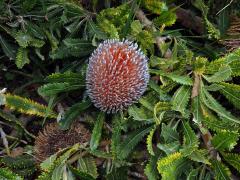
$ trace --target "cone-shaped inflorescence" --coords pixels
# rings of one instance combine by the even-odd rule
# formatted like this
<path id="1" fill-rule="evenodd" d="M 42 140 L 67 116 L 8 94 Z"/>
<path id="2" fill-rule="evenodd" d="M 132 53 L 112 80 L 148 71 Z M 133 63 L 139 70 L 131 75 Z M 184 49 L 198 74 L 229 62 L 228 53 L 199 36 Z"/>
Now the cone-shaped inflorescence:
<path id="1" fill-rule="evenodd" d="M 60 129 L 57 123 L 52 123 L 46 126 L 43 131 L 39 133 L 35 141 L 34 150 L 35 158 L 38 163 L 42 162 L 43 161 L 52 155 L 65 148 L 72 146 L 77 143 L 83 144 L 89 142 L 91 134 L 90 133 L 81 123 L 76 122 L 74 123 L 73 123 L 70 129 L 66 131 Z"/>
<path id="2" fill-rule="evenodd" d="M 88 66 L 86 79 L 87 85 L 87 90 L 90 97 L 95 106 L 105 112 L 110 113 L 114 113 L 127 107 L 138 100 L 142 95 L 146 89 L 149 80 L 148 63 L 147 65 L 148 58 L 138 48 L 137 44 L 131 42 L 127 40 L 121 41 L 113 39 L 114 40 L 107 40 L 100 44 L 96 50 L 93 53 L 89 60 L 89 66 Z"/>

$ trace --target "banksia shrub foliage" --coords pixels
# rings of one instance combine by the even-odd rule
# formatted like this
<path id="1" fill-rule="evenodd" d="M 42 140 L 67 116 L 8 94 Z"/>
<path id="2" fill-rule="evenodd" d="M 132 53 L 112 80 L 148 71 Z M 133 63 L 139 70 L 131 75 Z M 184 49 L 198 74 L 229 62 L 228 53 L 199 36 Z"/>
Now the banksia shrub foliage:
<path id="1" fill-rule="evenodd" d="M 44 180 L 81 179 L 85 180 L 102 179 L 126 179 L 173 180 L 218 179 L 216 180 L 240 179 L 240 58 L 239 37 L 240 1 L 212 0 L 196 0 L 183 4 L 183 0 L 93 0 L 5 0 L 0 2 L 0 146 L 0 179 L 33 179 Z"/>
<path id="2" fill-rule="evenodd" d="M 121 41 L 113 39 L 114 40 L 107 40 L 100 44 L 91 56 L 89 60 L 89 64 L 87 70 L 86 81 L 88 93 L 95 106 L 108 113 L 112 112 L 114 113 L 127 107 L 135 102 L 139 99 L 146 89 L 149 80 L 148 65 L 147 63 L 148 59 L 139 48 L 137 44 L 126 40 Z"/>

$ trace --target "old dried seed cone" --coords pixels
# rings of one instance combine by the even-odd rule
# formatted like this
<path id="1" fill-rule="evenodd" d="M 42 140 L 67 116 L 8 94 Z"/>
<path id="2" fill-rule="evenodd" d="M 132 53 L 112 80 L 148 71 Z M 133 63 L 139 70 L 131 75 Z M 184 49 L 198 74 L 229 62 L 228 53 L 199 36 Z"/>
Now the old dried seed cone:
<path id="1" fill-rule="evenodd" d="M 82 124 L 78 123 L 73 123 L 73 124 L 69 130 L 65 131 L 60 129 L 57 123 L 52 123 L 48 125 L 47 125 L 42 132 L 40 132 L 35 141 L 34 152 L 36 161 L 40 163 L 52 155 L 61 150 L 67 147 L 69 147 L 77 143 L 85 143 L 89 141 L 90 139 L 90 133 Z"/>

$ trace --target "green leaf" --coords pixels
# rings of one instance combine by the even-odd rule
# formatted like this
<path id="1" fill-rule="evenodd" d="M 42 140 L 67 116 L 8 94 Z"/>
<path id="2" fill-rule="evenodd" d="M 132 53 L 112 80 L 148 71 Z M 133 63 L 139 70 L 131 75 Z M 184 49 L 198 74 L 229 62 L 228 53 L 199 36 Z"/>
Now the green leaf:
<path id="1" fill-rule="evenodd" d="M 46 81 L 49 83 L 61 83 L 65 82 L 71 84 L 85 84 L 85 73 L 75 73 L 68 71 L 67 72 L 61 73 L 54 73 L 46 77 Z"/>
<path id="2" fill-rule="evenodd" d="M 6 106 L 11 109 L 16 110 L 19 112 L 30 115 L 34 115 L 43 117 L 47 116 L 52 118 L 56 118 L 56 114 L 52 111 L 49 112 L 48 107 L 38 103 L 26 98 L 23 98 L 19 96 L 9 94 L 5 94 L 6 102 L 5 106 Z"/>
<path id="3" fill-rule="evenodd" d="M 99 39 L 107 39 L 107 35 L 91 20 L 87 21 L 87 26 L 88 32 L 91 36 L 95 36 Z"/>
<path id="4" fill-rule="evenodd" d="M 151 12 L 156 14 L 160 14 L 167 10 L 168 10 L 168 8 L 165 3 L 166 2 L 162 2 L 158 0 L 152 0 L 150 1 L 144 1 L 144 6 Z"/>
<path id="5" fill-rule="evenodd" d="M 208 153 L 206 149 L 198 149 L 196 150 L 189 155 L 188 158 L 189 158 L 194 161 L 197 162 L 199 162 L 210 165 L 211 163 L 209 161 Z"/>
<path id="6" fill-rule="evenodd" d="M 77 117 L 78 116 L 89 107 L 90 107 L 91 103 L 91 101 L 89 100 L 85 100 L 87 101 L 83 101 L 79 103 L 74 104 L 73 106 L 69 107 L 63 117 L 59 122 L 59 124 L 61 128 L 61 129 L 65 130 L 69 128 L 70 127 L 72 123 Z"/>
<path id="7" fill-rule="evenodd" d="M 239 109 L 240 109 L 240 85 L 232 84 L 223 82 L 219 84 L 222 88 L 221 87 L 220 91 L 233 105 Z"/>
<path id="8" fill-rule="evenodd" d="M 97 149 L 98 146 L 101 139 L 102 130 L 105 117 L 105 116 L 104 112 L 100 112 L 98 115 L 96 122 L 94 126 L 94 129 L 93 129 L 91 138 L 90 143 L 90 148 L 93 152 L 96 148 Z"/>
<path id="9" fill-rule="evenodd" d="M 29 45 L 32 40 L 32 38 L 27 32 L 19 31 L 18 31 L 15 37 L 15 38 L 19 45 L 20 46 L 23 48 L 25 48 Z"/>
<path id="10" fill-rule="evenodd" d="M 160 152 L 157 152 L 155 156 L 151 156 L 144 170 L 144 174 L 146 175 L 149 180 L 154 180 L 159 179 L 159 177 L 157 169 L 157 162 L 161 155 Z"/>
<path id="11" fill-rule="evenodd" d="M 224 130 L 234 131 L 238 131 L 239 127 L 240 127 L 239 124 L 233 123 L 229 123 L 229 120 L 225 118 L 219 118 L 214 115 L 209 109 L 202 104 L 201 105 L 201 110 L 203 117 L 202 121 L 203 125 L 212 130 L 218 132 Z"/>
<path id="12" fill-rule="evenodd" d="M 179 141 L 179 136 L 178 132 L 169 125 L 164 125 L 166 124 L 162 123 L 161 136 L 165 139 L 163 140 L 167 143 L 178 141 Z"/>
<path id="13" fill-rule="evenodd" d="M 86 86 L 82 84 L 75 84 L 75 85 L 64 82 L 62 83 L 49 83 L 44 85 L 39 88 L 38 89 L 38 93 L 42 96 L 53 96 L 59 93 L 66 92 L 74 90 L 80 89 Z"/>
<path id="14" fill-rule="evenodd" d="M 118 113 L 114 115 L 112 120 L 113 122 L 112 136 L 111 141 L 111 152 L 115 158 L 117 158 L 119 150 L 119 146 L 121 141 L 121 132 L 122 128 L 121 124 L 122 118 L 119 113 Z"/>
<path id="15" fill-rule="evenodd" d="M 228 180 L 232 179 L 230 177 L 230 171 L 223 163 L 216 160 L 213 160 L 211 163 L 214 171 L 214 175 L 216 180 Z"/>
<path id="16" fill-rule="evenodd" d="M 171 26 L 176 22 L 177 16 L 176 18 L 176 13 L 173 12 L 169 10 L 170 11 L 164 11 L 157 17 L 153 19 L 153 21 L 155 25 L 155 26 L 160 27 L 164 25 L 165 26 Z"/>
<path id="17" fill-rule="evenodd" d="M 166 93 L 166 92 L 161 89 L 159 85 L 158 85 L 152 80 L 150 80 L 149 83 L 149 87 L 154 90 L 154 91 L 158 93 L 160 100 L 165 101 L 170 101 L 171 97 L 171 96 Z"/>
<path id="18" fill-rule="evenodd" d="M 127 169 L 128 171 L 127 167 L 123 166 L 121 167 L 114 167 L 111 171 L 111 172 L 107 174 L 106 179 L 107 180 L 115 180 L 119 179 L 124 180 L 128 179 L 128 174 Z"/>
<path id="19" fill-rule="evenodd" d="M 29 58 L 28 57 L 28 49 L 20 47 L 19 49 L 18 47 L 18 51 L 16 56 L 16 60 L 15 62 L 16 64 L 19 69 L 22 69 L 25 64 L 29 64 L 30 62 Z"/>
<path id="20" fill-rule="evenodd" d="M 183 149 L 181 149 L 181 151 L 184 156 L 188 156 L 190 154 L 198 148 L 199 143 L 198 139 L 196 135 L 192 129 L 189 123 L 187 122 L 183 122 L 184 138 Z"/>
<path id="21" fill-rule="evenodd" d="M 52 155 L 45 160 L 40 164 L 40 166 L 42 170 L 46 170 L 50 169 L 53 164 L 57 158 L 57 153 L 56 153 Z"/>
<path id="22" fill-rule="evenodd" d="M 24 179 L 10 170 L 11 169 L 5 168 L 0 168 L 0 179 L 7 180 L 22 180 Z"/>
<path id="23" fill-rule="evenodd" d="M 218 150 L 223 151 L 223 150 L 227 150 L 229 151 L 233 149 L 236 144 L 237 146 L 237 142 L 239 138 L 239 134 L 237 132 L 231 131 L 221 131 L 219 132 L 213 137 L 212 142 L 213 146 Z"/>
<path id="24" fill-rule="evenodd" d="M 210 77 L 208 76 L 202 76 L 209 82 L 221 82 L 227 80 L 229 77 L 230 79 L 231 73 L 232 72 L 230 66 L 226 65 L 225 65 L 221 67 L 220 67 L 218 72 L 217 72 L 211 76 Z"/>
<path id="25" fill-rule="evenodd" d="M 188 104 L 191 92 L 191 87 L 187 86 L 181 86 L 174 94 L 172 101 L 172 110 L 178 111 L 182 113 L 183 116 L 186 116 L 187 114 L 187 109 L 186 109 Z"/>
<path id="26" fill-rule="evenodd" d="M 189 76 L 185 75 L 181 75 L 174 73 L 165 73 L 164 71 L 160 70 L 150 69 L 150 71 L 149 69 L 150 73 L 155 74 L 162 76 L 163 76 L 167 77 L 176 82 L 183 85 L 187 85 L 191 86 L 193 83 L 192 79 Z"/>
<path id="27" fill-rule="evenodd" d="M 141 141 L 144 136 L 152 130 L 152 126 L 148 127 L 143 127 L 134 131 L 128 135 L 126 139 L 120 144 L 118 157 L 119 159 L 123 159 L 127 158 L 127 157 L 131 152 L 134 147 Z"/>
<path id="28" fill-rule="evenodd" d="M 162 178 L 162 180 L 172 180 L 177 179 L 178 174 L 180 169 L 181 164 L 184 163 L 185 160 L 183 158 L 181 153 L 177 152 L 172 154 L 171 154 L 158 160 L 157 165 L 158 172 L 161 174 Z"/>
<path id="29" fill-rule="evenodd" d="M 6 56 L 8 56 L 10 60 L 15 59 L 16 55 L 16 51 L 15 47 L 11 45 L 0 35 L 0 44 L 2 48 L 2 49 Z"/>
<path id="30" fill-rule="evenodd" d="M 96 179 L 89 174 L 85 172 L 83 172 L 71 166 L 69 168 L 74 175 L 82 180 L 93 180 Z"/>
<path id="31" fill-rule="evenodd" d="M 240 124 L 240 120 L 232 115 L 219 103 L 212 97 L 210 93 L 209 93 L 203 88 L 202 87 L 200 95 L 201 99 L 206 106 L 210 109 L 214 111 L 220 116 L 232 122 Z"/>
<path id="32" fill-rule="evenodd" d="M 239 154 L 229 153 L 222 153 L 223 156 L 225 161 L 227 161 L 227 163 L 228 163 L 232 166 L 237 170 L 238 170 L 239 173 L 240 171 L 240 156 Z"/>
<path id="33" fill-rule="evenodd" d="M 136 121 L 151 121 L 153 120 L 152 115 L 152 114 L 151 112 L 149 116 L 149 110 L 148 110 L 142 106 L 139 108 L 135 105 L 133 105 L 128 108 L 128 112 L 130 117 L 134 117 L 132 118 Z"/>
<path id="34" fill-rule="evenodd" d="M 182 146 L 181 145 L 179 141 L 174 141 L 170 143 L 163 143 L 165 144 L 161 143 L 158 143 L 157 146 L 158 148 L 166 153 L 166 155 L 168 155 L 176 152 L 180 150 L 178 149 Z"/>
<path id="35" fill-rule="evenodd" d="M 147 148 L 147 149 L 150 155 L 154 156 L 154 153 L 152 145 L 152 141 L 154 133 L 157 127 L 156 125 L 150 132 L 148 136 L 147 137 L 147 142 L 146 140 Z"/>
<path id="36" fill-rule="evenodd" d="M 82 172 L 86 173 L 90 175 L 96 179 L 98 175 L 97 170 L 97 166 L 93 158 L 91 157 L 86 157 L 82 158 L 79 158 L 78 161 L 78 170 L 80 170 Z"/>

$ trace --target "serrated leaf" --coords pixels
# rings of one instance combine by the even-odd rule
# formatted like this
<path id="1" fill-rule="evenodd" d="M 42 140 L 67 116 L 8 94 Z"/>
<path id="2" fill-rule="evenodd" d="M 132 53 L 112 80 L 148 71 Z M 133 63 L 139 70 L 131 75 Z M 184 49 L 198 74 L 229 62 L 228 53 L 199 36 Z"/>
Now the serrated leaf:
<path id="1" fill-rule="evenodd" d="M 18 31 L 15 37 L 15 38 L 19 45 L 20 46 L 24 48 L 26 48 L 30 43 L 32 39 L 32 37 L 27 32 L 19 31 Z"/>
<path id="2" fill-rule="evenodd" d="M 86 85 L 80 84 L 75 84 L 75 85 L 64 82 L 62 83 L 49 83 L 44 85 L 39 88 L 38 89 L 38 93 L 42 96 L 53 96 L 59 93 L 66 92 L 79 89 L 83 88 Z"/>
<path id="3" fill-rule="evenodd" d="M 128 112 L 131 118 L 132 116 L 134 120 L 137 121 L 151 121 L 153 120 L 152 116 L 152 112 L 151 115 L 147 115 L 149 114 L 147 109 L 143 107 L 138 108 L 136 105 L 133 105 L 128 108 Z"/>
<path id="4" fill-rule="evenodd" d="M 178 168 L 183 162 L 184 164 L 184 160 L 181 153 L 177 152 L 172 154 L 171 154 L 158 160 L 157 165 L 158 172 L 161 174 L 163 180 L 176 179 L 178 179 L 177 178 L 180 168 Z"/>
<path id="5" fill-rule="evenodd" d="M 28 49 L 20 47 L 19 49 L 18 47 L 18 53 L 17 51 L 16 59 L 15 63 L 18 68 L 21 69 L 22 69 L 25 64 L 29 64 L 30 62 L 29 58 L 28 57 Z"/>
<path id="6" fill-rule="evenodd" d="M 92 134 L 90 142 L 90 148 L 93 152 L 98 147 L 101 137 L 103 125 L 105 117 L 105 116 L 104 112 L 100 112 L 98 115 L 98 116 L 95 123 L 94 128 L 92 132 Z"/>
<path id="7" fill-rule="evenodd" d="M 163 143 L 165 144 L 161 143 L 158 143 L 157 146 L 158 148 L 166 153 L 166 155 L 168 155 L 176 152 L 179 151 L 179 150 L 181 146 L 180 142 L 178 141 L 174 141 L 169 143 Z"/>
<path id="8" fill-rule="evenodd" d="M 45 160 L 40 164 L 41 169 L 44 170 L 50 169 L 50 168 L 53 164 L 54 162 L 57 158 L 57 154 L 54 154 L 52 155 Z"/>
<path id="9" fill-rule="evenodd" d="M 56 118 L 56 114 L 52 111 L 49 112 L 48 107 L 33 101 L 29 99 L 14 95 L 9 94 L 5 94 L 6 101 L 5 106 L 6 106 L 11 109 L 16 110 L 19 112 L 24 113 L 30 115 L 34 115 L 43 117 L 47 116 L 52 118 Z"/>
<path id="10" fill-rule="evenodd" d="M 183 122 L 184 138 L 184 140 L 183 149 L 181 149 L 181 153 L 185 156 L 187 156 L 197 149 L 199 144 L 199 143 L 198 139 L 196 135 L 192 129 L 189 123 L 187 122 Z"/>
<path id="11" fill-rule="evenodd" d="M 114 115 L 112 120 L 113 122 L 112 134 L 111 141 L 111 151 L 112 155 L 116 158 L 118 156 L 119 148 L 121 141 L 121 137 L 122 123 L 121 125 L 122 118 L 119 113 L 118 115 L 118 113 Z"/>
<path id="12" fill-rule="evenodd" d="M 206 106 L 210 109 L 214 111 L 220 116 L 221 116 L 226 119 L 232 122 L 240 124 L 240 120 L 232 115 L 219 103 L 212 97 L 210 93 L 208 93 L 203 87 L 200 94 L 201 99 Z"/>
<path id="13" fill-rule="evenodd" d="M 154 0 L 148 1 L 149 0 L 145 1 L 144 0 L 144 4 L 147 9 L 153 13 L 158 14 L 160 14 L 165 11 L 169 9 L 167 7 L 165 3 L 166 2 L 162 2 L 158 0 Z"/>
<path id="14" fill-rule="evenodd" d="M 147 137 L 146 143 L 147 145 L 147 149 L 150 155 L 154 156 L 154 153 L 152 143 L 153 136 L 156 129 L 156 125 L 150 132 L 148 136 Z"/>
<path id="15" fill-rule="evenodd" d="M 222 88 L 221 87 L 220 91 L 233 105 L 239 109 L 240 109 L 240 85 L 227 83 L 223 82 L 219 84 Z"/>
<path id="16" fill-rule="evenodd" d="M 191 87 L 187 86 L 181 86 L 174 94 L 172 101 L 172 110 L 178 111 L 182 113 L 183 116 L 186 116 L 187 112 L 187 109 L 186 108 L 188 104 L 191 92 Z"/>
<path id="17" fill-rule="evenodd" d="M 157 17 L 153 19 L 153 21 L 155 25 L 155 26 L 160 27 L 164 25 L 165 26 L 171 26 L 175 23 L 177 18 L 175 13 L 170 10 L 168 11 L 164 11 Z"/>
<path id="18" fill-rule="evenodd" d="M 164 125 L 166 124 L 162 123 L 161 135 L 164 139 L 166 143 L 175 142 L 175 141 L 179 141 L 179 135 L 177 131 L 170 126 L 168 125 Z"/>
<path id="19" fill-rule="evenodd" d="M 237 170 L 238 170 L 239 173 L 240 171 L 240 155 L 236 153 L 235 154 L 233 153 L 222 153 L 223 156 L 225 160 L 226 161 Z"/>
<path id="20" fill-rule="evenodd" d="M 91 103 L 91 101 L 89 100 L 85 100 L 87 101 L 83 101 L 79 103 L 74 104 L 73 106 L 69 107 L 63 117 L 59 122 L 59 124 L 61 128 L 61 129 L 65 130 L 69 128 L 70 127 L 72 123 L 77 117 L 78 116 L 89 107 L 90 107 Z"/>
<path id="21" fill-rule="evenodd" d="M 220 131 L 224 130 L 237 131 L 239 128 L 239 124 L 233 123 L 229 123 L 229 120 L 225 118 L 220 118 L 215 116 L 207 107 L 202 104 L 201 105 L 201 110 L 203 117 L 202 121 L 203 125 L 212 130 L 217 132 Z"/>
<path id="22" fill-rule="evenodd" d="M 159 158 L 160 158 L 161 154 L 160 152 L 157 152 L 155 156 L 151 156 L 146 166 L 145 165 L 144 173 L 147 177 L 150 180 L 155 180 L 159 178 L 157 167 L 156 165 Z"/>
<path id="23" fill-rule="evenodd" d="M 207 150 L 203 149 L 199 149 L 197 150 L 196 150 L 189 155 L 188 158 L 189 158 L 194 161 L 199 162 L 210 165 L 211 163 L 209 161 L 208 154 Z"/>
<path id="24" fill-rule="evenodd" d="M 10 170 L 11 169 L 5 168 L 0 168 L 0 179 L 7 180 L 22 180 L 24 179 Z"/>
<path id="25" fill-rule="evenodd" d="M 123 167 L 114 167 L 111 172 L 106 175 L 106 180 L 114 180 L 118 179 L 121 180 L 119 179 L 123 180 L 128 179 L 128 175 L 127 170 L 128 170 L 126 166 L 121 166 Z"/>
<path id="26" fill-rule="evenodd" d="M 6 53 L 4 54 L 10 58 L 10 60 L 15 59 L 16 54 L 16 50 L 14 46 L 10 45 L 0 34 L 0 44 L 4 53 Z"/>
<path id="27" fill-rule="evenodd" d="M 54 73 L 46 77 L 46 81 L 49 83 L 61 83 L 65 82 L 71 84 L 85 84 L 85 73 L 75 73 L 68 71 L 69 72 L 59 73 Z"/>
<path id="28" fill-rule="evenodd" d="M 230 66 L 226 65 L 225 65 L 221 67 L 220 67 L 218 71 L 219 72 L 217 72 L 211 76 L 202 76 L 209 82 L 221 82 L 227 80 L 229 77 L 230 79 L 231 73 L 232 72 Z"/>
<path id="29" fill-rule="evenodd" d="M 97 170 L 97 166 L 93 158 L 91 157 L 85 157 L 83 158 L 79 158 L 78 161 L 78 170 L 81 170 L 79 171 L 84 172 L 90 175 L 95 178 L 97 178 L 98 175 Z"/>
<path id="30" fill-rule="evenodd" d="M 230 151 L 231 150 L 233 149 L 236 144 L 237 146 L 237 142 L 239 138 L 239 134 L 237 132 L 229 131 L 220 131 L 214 136 L 213 137 L 211 141 L 213 145 L 215 148 L 216 149 L 221 151 L 226 150 Z"/>
<path id="31" fill-rule="evenodd" d="M 92 176 L 85 172 L 80 171 L 77 169 L 71 166 L 69 168 L 74 175 L 82 180 L 92 180 L 96 179 L 92 177 Z"/>
<path id="32" fill-rule="evenodd" d="M 211 163 L 214 171 L 214 175 L 216 180 L 228 180 L 232 179 L 230 177 L 230 171 L 223 163 L 216 160 L 213 160 Z"/>
<path id="33" fill-rule="evenodd" d="M 120 159 L 124 159 L 131 153 L 132 149 L 136 146 L 139 141 L 141 141 L 144 136 L 151 131 L 152 127 L 152 126 L 148 127 L 143 127 L 134 131 L 128 135 L 126 139 L 120 144 L 118 158 Z"/>

